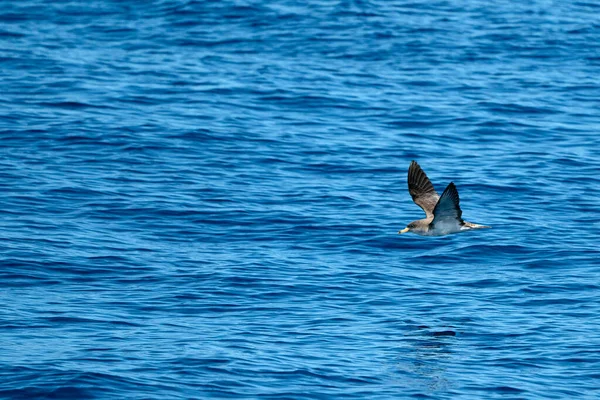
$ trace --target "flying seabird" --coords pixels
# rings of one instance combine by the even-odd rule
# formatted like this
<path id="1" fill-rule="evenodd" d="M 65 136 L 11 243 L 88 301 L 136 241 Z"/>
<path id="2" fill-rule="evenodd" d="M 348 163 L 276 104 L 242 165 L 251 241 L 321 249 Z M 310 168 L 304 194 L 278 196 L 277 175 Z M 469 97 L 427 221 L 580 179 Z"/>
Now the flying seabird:
<path id="1" fill-rule="evenodd" d="M 461 218 L 462 214 L 459 203 L 459 197 L 458 192 L 453 182 L 448 185 L 440 197 L 436 191 L 431 182 L 425 173 L 416 161 L 412 161 L 408 170 L 408 186 L 409 192 L 413 200 L 426 214 L 426 218 L 414 221 L 410 223 L 403 229 L 398 232 L 400 234 L 408 232 L 412 232 L 419 235 L 428 236 L 438 236 L 461 232 L 473 229 L 490 228 L 492 227 L 472 223 L 465 221 Z"/>

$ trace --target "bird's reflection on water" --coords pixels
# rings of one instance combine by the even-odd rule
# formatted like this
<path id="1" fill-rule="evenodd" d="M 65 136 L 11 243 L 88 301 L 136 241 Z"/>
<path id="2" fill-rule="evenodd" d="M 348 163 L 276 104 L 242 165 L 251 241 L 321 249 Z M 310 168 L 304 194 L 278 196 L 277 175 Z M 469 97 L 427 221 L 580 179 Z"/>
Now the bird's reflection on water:
<path id="1" fill-rule="evenodd" d="M 407 333 L 402 343 L 402 353 L 398 358 L 396 364 L 396 372 L 401 376 L 402 384 L 418 393 L 420 392 L 443 391 L 448 390 L 452 386 L 447 373 L 448 366 L 452 361 L 454 355 L 453 348 L 457 342 L 456 331 L 453 327 L 432 328 L 425 326 L 418 326 Z"/>

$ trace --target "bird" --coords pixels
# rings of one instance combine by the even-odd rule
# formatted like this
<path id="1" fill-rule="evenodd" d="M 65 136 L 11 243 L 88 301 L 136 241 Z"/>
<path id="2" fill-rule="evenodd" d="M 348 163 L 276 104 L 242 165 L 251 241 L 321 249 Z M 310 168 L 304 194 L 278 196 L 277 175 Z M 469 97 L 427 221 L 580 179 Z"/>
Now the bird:
<path id="1" fill-rule="evenodd" d="M 433 185 L 425 173 L 417 162 L 413 160 L 410 165 L 408 171 L 408 190 L 415 204 L 422 208 L 426 215 L 426 218 L 411 222 L 403 229 L 398 232 L 400 234 L 411 232 L 423 236 L 441 236 L 476 229 L 491 228 L 491 226 L 482 225 L 469 222 L 463 220 L 458 192 L 454 183 L 452 182 L 446 187 L 441 196 L 436 192 Z"/>

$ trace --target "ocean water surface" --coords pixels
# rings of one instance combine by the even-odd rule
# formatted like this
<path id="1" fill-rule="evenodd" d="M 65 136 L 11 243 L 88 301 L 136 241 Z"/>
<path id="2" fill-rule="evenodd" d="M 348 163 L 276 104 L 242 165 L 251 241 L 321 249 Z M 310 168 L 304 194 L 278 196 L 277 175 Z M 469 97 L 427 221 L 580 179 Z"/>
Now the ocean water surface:
<path id="1" fill-rule="evenodd" d="M 197 398 L 348 399 L 600 399 L 600 8 L 596 2 L 527 2 L 364 0 L 78 1 L 3 0 L 0 9 L 0 284 L 0 398 L 185 399 Z M 408 195 L 406 177 L 410 160 L 418 160 L 440 193 L 451 180 L 458 186 L 464 219 L 494 228 L 435 238 L 396 233 L 423 214 Z"/>

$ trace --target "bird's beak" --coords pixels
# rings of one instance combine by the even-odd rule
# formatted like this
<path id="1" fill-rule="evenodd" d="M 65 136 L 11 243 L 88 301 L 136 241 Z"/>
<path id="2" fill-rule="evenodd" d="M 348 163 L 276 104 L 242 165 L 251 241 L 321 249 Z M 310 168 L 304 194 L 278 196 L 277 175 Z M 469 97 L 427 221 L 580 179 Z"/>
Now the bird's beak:
<path id="1" fill-rule="evenodd" d="M 408 226 L 407 228 L 405 228 L 399 231 L 398 234 L 403 234 L 409 231 L 409 230 Z"/>

